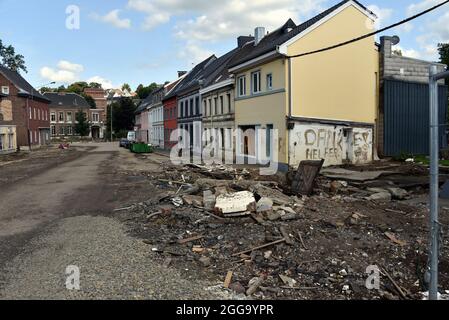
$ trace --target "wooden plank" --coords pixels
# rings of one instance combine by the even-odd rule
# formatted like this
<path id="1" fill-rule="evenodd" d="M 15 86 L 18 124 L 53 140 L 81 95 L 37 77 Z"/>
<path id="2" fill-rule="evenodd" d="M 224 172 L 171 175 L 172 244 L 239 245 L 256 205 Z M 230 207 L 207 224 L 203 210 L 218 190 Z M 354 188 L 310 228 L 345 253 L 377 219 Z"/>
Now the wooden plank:
<path id="1" fill-rule="evenodd" d="M 230 270 L 227 274 L 227 275 L 224 282 L 224 288 L 228 289 L 230 285 L 232 280 L 233 274 L 232 270 L 231 272 Z"/>
<path id="2" fill-rule="evenodd" d="M 201 236 L 190 237 L 192 238 L 183 239 L 178 241 L 179 244 L 186 244 L 190 242 L 196 241 L 204 238 L 204 236 L 200 235 Z"/>

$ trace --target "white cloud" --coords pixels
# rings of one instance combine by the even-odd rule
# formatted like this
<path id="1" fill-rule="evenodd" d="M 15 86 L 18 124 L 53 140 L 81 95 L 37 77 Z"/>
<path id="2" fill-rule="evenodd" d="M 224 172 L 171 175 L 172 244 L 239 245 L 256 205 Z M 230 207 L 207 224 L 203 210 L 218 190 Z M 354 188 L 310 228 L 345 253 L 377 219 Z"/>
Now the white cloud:
<path id="1" fill-rule="evenodd" d="M 214 54 L 210 51 L 206 49 L 205 49 L 194 42 L 188 42 L 179 52 L 177 57 L 188 61 L 189 66 L 187 67 L 191 67 L 203 61 Z"/>
<path id="2" fill-rule="evenodd" d="M 77 78 L 76 74 L 70 71 L 64 70 L 56 70 L 52 68 L 48 67 L 43 67 L 40 71 L 40 73 L 41 77 L 45 79 L 53 82 L 62 83 L 70 83 L 74 82 L 78 79 Z"/>
<path id="3" fill-rule="evenodd" d="M 381 27 L 385 27 L 387 22 L 388 22 L 392 15 L 393 11 L 392 9 L 386 8 L 381 8 L 376 5 L 369 5 L 367 8 L 371 11 L 375 13 L 378 18 L 375 23 L 375 26 L 377 30 Z"/>
<path id="4" fill-rule="evenodd" d="M 241 35 L 247 35 L 258 26 L 263 26 L 271 30 L 280 26 L 289 18 L 297 20 L 322 10 L 322 4 L 328 0 L 305 0 L 301 1 L 291 0 L 260 0 L 256 1 L 236 0 L 213 1 L 209 0 L 193 0 L 189 1 L 179 0 L 128 0 L 128 8 L 144 13 L 146 17 L 143 28 L 150 30 L 162 24 L 170 22 L 173 17 L 177 17 L 178 21 L 175 25 L 176 35 L 190 41 L 216 41 Z"/>
<path id="5" fill-rule="evenodd" d="M 58 65 L 57 65 L 59 69 L 67 71 L 70 71 L 75 73 L 79 73 L 84 71 L 84 67 L 83 66 L 79 64 L 75 64 L 65 60 L 60 60 L 62 61 L 59 61 Z"/>
<path id="6" fill-rule="evenodd" d="M 120 10 L 116 9 L 117 10 L 112 10 L 112 11 L 103 16 L 96 14 L 92 14 L 92 18 L 93 18 L 99 21 L 110 24 L 117 28 L 122 29 L 127 29 L 131 28 L 131 20 L 129 19 L 121 19 L 119 16 Z"/>
<path id="7" fill-rule="evenodd" d="M 399 45 L 395 45 L 397 46 L 393 46 L 393 50 L 397 50 L 401 51 L 403 56 L 413 58 L 418 59 L 422 58 L 421 53 L 414 49 L 405 49 Z"/>
<path id="8" fill-rule="evenodd" d="M 102 77 L 98 76 L 95 76 L 90 78 L 85 82 L 89 83 L 93 82 L 101 84 L 103 89 L 107 89 L 116 88 L 119 86 L 114 86 L 111 81 Z"/>
<path id="9" fill-rule="evenodd" d="M 414 15 L 418 13 L 436 5 L 442 2 L 442 0 L 422 0 L 421 2 L 415 3 L 412 4 L 407 7 L 407 15 L 410 16 Z"/>
<path id="10" fill-rule="evenodd" d="M 52 67 L 44 66 L 46 67 L 41 68 L 40 73 L 41 77 L 49 81 L 66 84 L 74 82 L 79 79 L 79 74 L 84 71 L 84 67 L 82 65 L 69 62 L 70 61 L 62 60 L 58 62 L 58 63 L 56 68 Z"/>

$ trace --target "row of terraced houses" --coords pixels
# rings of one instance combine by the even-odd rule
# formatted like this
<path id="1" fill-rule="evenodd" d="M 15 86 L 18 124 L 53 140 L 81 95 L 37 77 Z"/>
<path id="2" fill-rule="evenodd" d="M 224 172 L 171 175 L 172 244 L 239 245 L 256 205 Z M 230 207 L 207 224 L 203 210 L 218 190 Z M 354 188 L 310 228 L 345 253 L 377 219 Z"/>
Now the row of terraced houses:
<path id="1" fill-rule="evenodd" d="M 391 107 L 386 96 L 396 95 L 388 88 L 396 86 L 401 90 L 428 81 L 429 65 L 436 65 L 440 71 L 446 69 L 444 65 L 400 56 L 393 53 L 392 46 L 400 41 L 398 37 L 382 37 L 378 44 L 373 36 L 327 52 L 294 58 L 293 56 L 327 47 L 354 38 L 372 31 L 376 16 L 359 2 L 345 0 L 298 26 L 291 19 L 276 30 L 269 32 L 263 27 L 256 28 L 253 36 L 242 36 L 238 38 L 236 48 L 220 57 L 212 56 L 197 65 L 186 74 L 181 73 L 176 81 L 162 87 L 139 106 L 137 128 L 140 140 L 167 149 L 178 143 L 182 138 L 172 136 L 174 129 L 184 129 L 188 134 L 193 148 L 204 148 L 219 132 L 223 138 L 218 142 L 224 150 L 231 149 L 235 156 L 256 160 L 261 153 L 270 157 L 276 156 L 281 167 L 296 166 L 303 160 L 325 159 L 325 165 L 337 165 L 345 163 L 362 164 L 370 162 L 379 154 L 386 154 L 384 149 L 396 140 L 395 126 L 390 128 L 391 121 L 398 121 L 389 111 Z M 407 143 L 415 143 L 414 134 L 420 134 L 417 125 L 427 130 L 429 124 L 414 124 L 418 115 L 406 112 L 398 117 L 410 127 L 408 132 L 400 132 L 402 141 L 395 149 L 407 148 Z M 261 144 L 260 131 L 266 141 L 274 140 L 270 129 L 277 129 L 278 134 L 274 151 L 270 143 Z M 442 137 L 442 146 L 448 139 Z M 206 139 L 193 139 L 204 135 Z M 255 134 L 245 134 L 249 130 Z"/>

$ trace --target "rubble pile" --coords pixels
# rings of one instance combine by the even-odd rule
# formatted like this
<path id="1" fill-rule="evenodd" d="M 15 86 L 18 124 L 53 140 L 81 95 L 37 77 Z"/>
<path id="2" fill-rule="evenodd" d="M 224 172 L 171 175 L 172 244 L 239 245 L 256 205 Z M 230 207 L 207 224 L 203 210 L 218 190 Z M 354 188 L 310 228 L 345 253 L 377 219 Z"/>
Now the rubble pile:
<path id="1" fill-rule="evenodd" d="M 396 299 L 421 298 L 420 292 L 426 291 L 423 276 L 427 261 L 427 247 L 428 229 L 426 225 L 427 211 L 426 206 L 412 206 L 404 202 L 418 189 L 406 190 L 393 183 L 373 185 L 372 180 L 330 179 L 324 174 L 313 181 L 313 194 L 306 196 L 292 193 L 290 179 L 257 176 L 257 170 L 189 165 L 181 167 L 165 165 L 163 172 L 150 178 L 160 191 L 160 195 L 153 195 L 149 201 L 116 210 L 117 215 L 129 224 L 132 233 L 144 239 L 151 252 L 167 267 L 176 267 L 190 277 L 220 282 L 224 289 L 243 296 L 259 299 Z M 380 289 L 368 290 L 366 286 L 370 266 L 378 266 L 382 277 Z M 443 245 L 441 267 L 449 269 L 447 246 Z M 449 278 L 447 273 L 441 278 L 442 286 L 449 287 Z M 294 173 L 287 176 L 295 177 Z"/>

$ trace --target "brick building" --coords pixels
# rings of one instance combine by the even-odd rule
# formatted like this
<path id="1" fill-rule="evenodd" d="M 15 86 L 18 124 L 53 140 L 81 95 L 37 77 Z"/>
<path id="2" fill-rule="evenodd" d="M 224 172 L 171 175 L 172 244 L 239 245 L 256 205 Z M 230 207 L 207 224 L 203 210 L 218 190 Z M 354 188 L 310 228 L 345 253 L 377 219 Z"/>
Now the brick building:
<path id="1" fill-rule="evenodd" d="M 93 139 L 103 139 L 106 130 L 105 126 L 104 109 L 92 109 L 85 99 L 80 95 L 73 93 L 44 93 L 45 97 L 51 101 L 50 108 L 50 118 L 51 136 L 54 138 L 65 138 L 74 136 L 78 136 L 75 131 L 76 118 L 76 114 L 80 111 L 84 112 L 90 127 L 89 137 Z"/>
<path id="2" fill-rule="evenodd" d="M 2 128 L 2 148 L 8 151 L 22 147 L 35 147 L 48 144 L 50 140 L 49 109 L 49 105 L 50 101 L 33 88 L 21 75 L 4 67 L 0 66 L 0 91 L 2 95 L 0 103 L 0 125 Z"/>
<path id="3" fill-rule="evenodd" d="M 104 111 L 103 114 L 103 119 L 107 119 L 108 106 L 107 95 L 106 91 L 104 89 L 100 88 L 87 88 L 84 90 L 84 94 L 91 96 L 94 100 L 96 104 L 96 108 Z"/>

